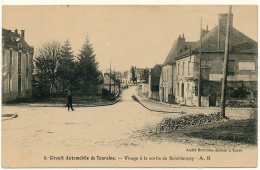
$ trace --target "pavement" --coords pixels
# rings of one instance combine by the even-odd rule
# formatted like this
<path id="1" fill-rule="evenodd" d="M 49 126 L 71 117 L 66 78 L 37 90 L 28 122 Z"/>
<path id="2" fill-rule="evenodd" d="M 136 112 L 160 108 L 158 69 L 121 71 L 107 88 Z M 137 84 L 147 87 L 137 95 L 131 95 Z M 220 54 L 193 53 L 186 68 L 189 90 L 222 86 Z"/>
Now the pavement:
<path id="1" fill-rule="evenodd" d="M 136 91 L 135 96 L 142 105 L 150 110 L 157 112 L 172 113 L 191 114 L 207 114 L 216 113 L 221 111 L 220 107 L 197 107 L 185 106 L 181 106 L 177 104 L 171 104 L 163 102 L 159 102 L 145 97 L 141 97 L 141 96 L 137 94 L 137 92 Z M 239 120 L 240 119 L 245 119 L 250 118 L 251 114 L 257 114 L 257 108 L 233 108 L 227 107 L 226 110 L 226 116 L 230 118 L 231 119 Z"/>
<path id="2" fill-rule="evenodd" d="M 105 106 L 112 105 L 120 101 L 121 100 L 121 96 L 119 96 L 119 97 L 112 101 L 99 101 L 92 103 L 88 103 L 88 101 L 83 100 L 84 102 L 81 101 L 81 103 L 73 103 L 73 107 L 94 107 Z M 29 102 L 31 103 L 27 103 L 11 104 L 4 104 L 4 106 L 18 106 L 35 107 L 66 107 L 68 106 L 64 103 L 54 103 L 56 102 L 51 103 L 41 102 L 43 103 L 38 102 L 34 103 Z"/>
<path id="3" fill-rule="evenodd" d="M 66 167 L 99 167 L 103 165 L 107 167 L 121 167 L 127 165 L 138 167 L 150 167 L 152 162 L 132 161 L 123 160 L 118 162 L 112 161 L 97 161 L 99 162 L 91 161 L 50 161 L 51 156 L 55 157 L 62 156 L 114 156 L 118 159 L 128 156 L 153 155 L 154 156 L 168 156 L 177 153 L 188 156 L 191 154 L 185 151 L 192 144 L 180 143 L 175 143 L 170 140 L 148 140 L 145 136 L 149 135 L 149 129 L 153 128 L 165 118 L 174 118 L 184 115 L 180 113 L 170 113 L 154 112 L 147 109 L 137 102 L 133 100 L 131 96 L 136 94 L 136 87 L 130 87 L 123 91 L 121 101 L 113 105 L 96 107 L 76 107 L 74 111 L 67 111 L 67 108 L 57 107 L 39 107 L 17 106 L 2 106 L 2 114 L 17 114 L 18 117 L 8 120 L 2 122 L 2 167 Z M 144 99 L 139 100 L 146 105 L 157 109 L 174 110 L 184 111 L 188 114 L 198 112 L 211 113 L 215 109 L 201 108 L 197 109 L 193 108 L 172 106 L 163 103 L 159 103 Z M 248 117 L 249 111 L 241 109 L 234 112 L 230 110 L 227 111 L 227 117 L 236 114 L 237 117 L 242 118 Z M 169 166 L 171 162 L 163 162 L 158 161 L 154 166 L 161 167 Z M 177 165 L 184 166 L 190 166 L 189 162 L 184 162 Z M 253 150 L 248 150 L 249 154 Z M 240 154 L 246 154 L 246 150 L 244 152 Z M 216 161 L 219 158 L 215 157 Z M 202 165 L 207 166 L 207 164 Z"/>

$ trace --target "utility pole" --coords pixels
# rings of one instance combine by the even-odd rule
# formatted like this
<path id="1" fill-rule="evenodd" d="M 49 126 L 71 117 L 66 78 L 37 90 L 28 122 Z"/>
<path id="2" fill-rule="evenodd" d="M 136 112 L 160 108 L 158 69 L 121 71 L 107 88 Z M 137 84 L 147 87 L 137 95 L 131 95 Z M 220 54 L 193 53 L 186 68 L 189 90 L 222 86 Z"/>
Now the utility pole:
<path id="1" fill-rule="evenodd" d="M 173 59 L 172 64 L 172 99 L 171 103 L 173 104 L 175 101 L 174 102 L 175 99 L 174 94 L 173 90 L 174 92 L 174 56 L 173 58 L 172 61 Z"/>
<path id="2" fill-rule="evenodd" d="M 116 80 L 115 67 L 114 70 L 114 98 L 116 96 L 115 93 L 115 86 Z"/>
<path id="3" fill-rule="evenodd" d="M 109 92 L 111 95 L 111 57 L 110 59 L 110 70 L 109 79 L 110 77 L 109 86 Z"/>
<path id="4" fill-rule="evenodd" d="M 189 60 L 191 63 L 191 58 L 192 54 L 191 45 L 190 46 L 190 60 Z"/>
<path id="5" fill-rule="evenodd" d="M 152 98 L 152 83 L 151 79 L 152 73 L 152 69 L 149 69 L 149 78 L 148 79 L 149 85 L 148 98 Z"/>
<path id="6" fill-rule="evenodd" d="M 202 18 L 201 16 L 200 23 L 200 43 L 199 58 L 199 68 L 198 83 L 198 106 L 201 107 L 201 66 L 202 50 Z"/>
<path id="7" fill-rule="evenodd" d="M 221 114 L 222 118 L 223 118 L 227 117 L 225 115 L 225 111 L 226 95 L 227 78 L 228 61 L 229 51 L 229 43 L 230 29 L 230 25 L 231 15 L 232 7 L 230 4 L 229 9 L 227 24 L 226 34 L 225 45 L 225 50 L 224 59 L 223 76 L 222 84 L 221 99 Z"/>

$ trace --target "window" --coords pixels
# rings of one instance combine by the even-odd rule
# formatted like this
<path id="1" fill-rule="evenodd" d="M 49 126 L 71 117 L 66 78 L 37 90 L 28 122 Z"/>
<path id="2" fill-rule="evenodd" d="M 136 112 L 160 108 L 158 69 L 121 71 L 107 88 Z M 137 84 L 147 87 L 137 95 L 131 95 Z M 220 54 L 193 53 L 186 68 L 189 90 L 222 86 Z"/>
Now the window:
<path id="1" fill-rule="evenodd" d="M 235 71 L 235 61 L 234 60 L 230 60 L 228 61 L 228 65 L 227 72 L 230 73 L 234 73 Z"/>
<path id="2" fill-rule="evenodd" d="M 178 75 L 180 75 L 180 63 L 178 63 Z"/>
<path id="3" fill-rule="evenodd" d="M 201 60 L 201 68 L 212 68 L 212 60 Z"/>
<path id="4" fill-rule="evenodd" d="M 24 48 L 23 47 L 21 43 L 18 43 L 18 48 L 20 49 Z"/>
<path id="5" fill-rule="evenodd" d="M 194 92 L 195 92 L 195 96 L 198 96 L 198 87 L 199 86 L 195 85 Z"/>
<path id="6" fill-rule="evenodd" d="M 168 70 L 166 70 L 166 79 L 168 82 Z"/>
<path id="7" fill-rule="evenodd" d="M 9 63 L 10 67 L 12 67 L 13 62 L 13 58 L 12 60 L 13 56 L 12 50 L 10 50 Z"/>
<path id="8" fill-rule="evenodd" d="M 167 70 L 165 70 L 165 81 L 167 81 Z"/>
<path id="9" fill-rule="evenodd" d="M 187 61 L 186 64 L 186 73 L 184 74 L 189 74 L 189 61 Z"/>
<path id="10" fill-rule="evenodd" d="M 29 56 L 30 55 L 26 54 L 26 68 L 29 67 Z"/>
<path id="11" fill-rule="evenodd" d="M 182 71 L 182 75 L 184 75 L 184 69 L 185 63 L 183 61 Z"/>
<path id="12" fill-rule="evenodd" d="M 29 80 L 27 76 L 26 81 L 26 90 L 28 90 L 29 86 Z"/>
<path id="13" fill-rule="evenodd" d="M 22 53 L 18 52 L 18 74 L 21 74 L 21 54 Z"/>
<path id="14" fill-rule="evenodd" d="M 190 62 L 188 60 L 188 75 L 190 75 Z"/>
<path id="15" fill-rule="evenodd" d="M 187 85 L 187 97 L 189 97 L 190 90 L 189 89 L 189 82 Z"/>
<path id="16" fill-rule="evenodd" d="M 179 93 L 180 89 L 179 90 L 180 86 L 179 88 L 179 82 L 178 84 L 177 93 L 179 97 Z"/>
<path id="17" fill-rule="evenodd" d="M 161 73 L 162 77 L 162 81 L 164 81 L 164 73 L 163 69 Z"/>
<path id="18" fill-rule="evenodd" d="M 28 76 L 28 71 L 29 61 L 29 57 L 27 53 L 26 56 L 26 89 L 28 90 L 29 83 Z"/>
<path id="19" fill-rule="evenodd" d="M 8 83 L 8 90 L 11 91 L 12 91 L 12 75 L 10 73 Z"/>
<path id="20" fill-rule="evenodd" d="M 182 87 L 181 92 L 181 97 L 184 97 L 184 83 L 182 83 L 181 89 Z"/>

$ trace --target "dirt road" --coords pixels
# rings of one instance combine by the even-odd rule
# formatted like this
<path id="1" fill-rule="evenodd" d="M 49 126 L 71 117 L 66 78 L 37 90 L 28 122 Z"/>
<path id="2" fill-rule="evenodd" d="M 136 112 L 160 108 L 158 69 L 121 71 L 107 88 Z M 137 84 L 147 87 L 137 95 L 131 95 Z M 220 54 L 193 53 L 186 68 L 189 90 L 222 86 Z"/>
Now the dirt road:
<path id="1" fill-rule="evenodd" d="M 126 163 L 132 166 L 141 166 L 143 167 L 156 166 L 162 167 L 170 164 L 159 160 L 153 163 L 149 162 L 126 160 L 124 156 L 137 157 L 148 155 L 153 156 L 167 156 L 174 155 L 191 156 L 186 151 L 187 147 L 191 147 L 192 144 L 178 143 L 162 140 L 164 139 L 152 141 L 142 136 L 147 136 L 149 128 L 153 127 L 165 117 L 175 117 L 181 115 L 177 113 L 168 114 L 149 111 L 136 102 L 132 100 L 131 96 L 136 93 L 135 87 L 131 87 L 123 92 L 121 101 L 115 105 L 98 107 L 87 107 L 75 108 L 75 111 L 67 111 L 67 108 L 41 107 L 4 106 L 2 109 L 2 114 L 12 113 L 16 113 L 20 116 L 12 120 L 2 121 L 2 166 L 7 167 L 56 167 L 60 166 L 71 167 L 102 166 L 104 160 L 86 161 L 82 161 L 50 160 L 50 159 L 63 156 L 94 156 L 97 160 L 97 156 L 105 157 L 111 156 L 120 161 L 109 161 L 105 162 L 104 166 L 124 166 Z M 178 166 L 191 166 L 193 162 L 179 162 Z M 215 155 L 216 159 L 221 158 L 221 155 Z M 200 165 L 206 166 L 209 162 L 205 162 Z M 201 153 L 193 153 L 195 157 Z M 174 166 L 174 161 L 170 161 Z M 248 152 L 253 151 L 249 148 Z"/>

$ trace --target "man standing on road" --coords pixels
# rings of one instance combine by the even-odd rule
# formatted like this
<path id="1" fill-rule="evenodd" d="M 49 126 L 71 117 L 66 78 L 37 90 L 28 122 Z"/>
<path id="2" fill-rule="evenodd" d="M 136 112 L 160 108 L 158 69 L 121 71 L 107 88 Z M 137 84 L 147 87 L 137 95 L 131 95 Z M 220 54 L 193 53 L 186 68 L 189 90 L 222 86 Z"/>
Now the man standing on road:
<path id="1" fill-rule="evenodd" d="M 67 101 L 68 111 L 69 111 L 70 106 L 72 111 L 76 109 L 73 109 L 72 102 L 72 96 L 70 91 L 68 91 Z"/>

